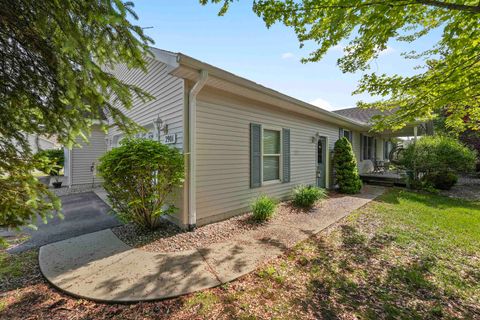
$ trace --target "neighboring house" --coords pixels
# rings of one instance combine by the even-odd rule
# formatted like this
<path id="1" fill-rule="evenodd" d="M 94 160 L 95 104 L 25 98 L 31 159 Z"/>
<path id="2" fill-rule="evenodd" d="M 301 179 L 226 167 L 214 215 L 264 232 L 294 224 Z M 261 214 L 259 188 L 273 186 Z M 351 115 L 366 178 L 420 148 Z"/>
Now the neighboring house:
<path id="1" fill-rule="evenodd" d="M 35 134 L 25 134 L 31 149 L 33 153 L 37 153 L 40 150 L 56 149 L 60 148 L 60 146 L 57 142 L 55 137 L 49 137 L 49 138 Z"/>
<path id="2" fill-rule="evenodd" d="M 98 186 L 101 180 L 96 174 L 96 167 L 98 163 L 98 159 L 107 151 L 106 138 L 105 134 L 102 130 L 99 125 L 93 125 L 91 129 L 91 134 L 89 138 L 89 143 L 85 143 L 79 138 L 77 142 L 83 147 L 75 147 L 71 149 L 64 148 L 65 159 L 64 164 L 64 185 L 68 187 Z"/>
<path id="3" fill-rule="evenodd" d="M 180 53 L 174 53 L 152 48 L 154 59 L 148 59 L 148 73 L 119 66 L 112 73 L 126 83 L 135 84 L 153 95 L 155 99 L 145 103 L 135 99 L 133 108 L 123 112 L 148 130 L 144 137 L 160 140 L 184 151 L 187 178 L 177 200 L 180 210 L 172 219 L 184 228 L 206 224 L 248 211 L 251 201 L 262 193 L 281 199 L 288 198 L 296 185 L 303 184 L 332 187 L 333 173 L 331 162 L 331 154 L 335 141 L 342 136 L 347 136 L 352 142 L 361 170 L 365 161 L 372 158 L 384 159 L 384 143 L 394 134 L 373 135 L 368 133 L 370 129 L 367 119 L 342 114 L 345 110 L 333 113 L 301 101 Z M 89 168 L 105 150 L 116 147 L 123 137 L 122 132 L 114 128 L 105 135 L 99 128 L 93 128 L 90 145 L 69 151 L 68 170 L 70 184 L 91 183 L 93 175 Z"/>

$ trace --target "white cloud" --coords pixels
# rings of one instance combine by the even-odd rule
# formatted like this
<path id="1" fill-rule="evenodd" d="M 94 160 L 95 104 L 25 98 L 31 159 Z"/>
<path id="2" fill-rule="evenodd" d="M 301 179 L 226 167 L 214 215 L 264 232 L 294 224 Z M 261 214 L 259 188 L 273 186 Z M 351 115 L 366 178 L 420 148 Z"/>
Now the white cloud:
<path id="1" fill-rule="evenodd" d="M 381 56 L 382 56 L 390 54 L 396 51 L 395 50 L 393 47 L 387 46 L 386 49 L 383 50 L 378 53 L 380 57 Z"/>
<path id="2" fill-rule="evenodd" d="M 329 49 L 333 51 L 344 52 L 345 50 L 345 46 L 341 44 L 338 44 L 334 46 Z"/>
<path id="3" fill-rule="evenodd" d="M 287 53 L 283 53 L 281 56 L 282 59 L 289 59 L 294 58 L 294 54 L 290 52 L 285 52 Z"/>
<path id="4" fill-rule="evenodd" d="M 325 109 L 331 111 L 333 108 L 331 104 L 327 101 L 321 98 L 318 98 L 310 102 L 310 104 L 314 105 L 323 109 Z"/>

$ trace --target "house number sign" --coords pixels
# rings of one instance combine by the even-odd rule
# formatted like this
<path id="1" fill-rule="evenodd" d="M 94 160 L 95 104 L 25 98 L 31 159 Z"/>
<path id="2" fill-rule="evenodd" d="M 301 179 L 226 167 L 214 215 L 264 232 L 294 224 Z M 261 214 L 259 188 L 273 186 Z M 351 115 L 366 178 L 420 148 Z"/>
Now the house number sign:
<path id="1" fill-rule="evenodd" d="M 177 138 L 176 134 L 168 134 L 164 136 L 164 144 L 175 144 L 177 139 Z"/>

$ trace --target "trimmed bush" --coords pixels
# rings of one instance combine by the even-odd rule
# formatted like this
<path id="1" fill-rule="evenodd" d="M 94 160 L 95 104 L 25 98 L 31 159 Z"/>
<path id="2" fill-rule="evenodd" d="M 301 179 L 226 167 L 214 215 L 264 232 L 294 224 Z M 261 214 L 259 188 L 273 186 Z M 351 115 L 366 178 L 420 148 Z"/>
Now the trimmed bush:
<path id="1" fill-rule="evenodd" d="M 121 146 L 105 153 L 101 158 L 98 168 L 99 173 L 104 179 L 103 185 L 108 194 L 108 198 L 112 204 L 112 208 L 122 221 L 135 223 L 145 228 L 153 229 L 157 227 L 161 216 L 165 214 L 171 214 L 177 209 L 173 203 L 173 193 L 175 189 L 182 186 L 184 179 L 184 159 L 182 154 L 176 149 L 156 141 L 145 139 L 127 139 L 122 141 Z"/>
<path id="2" fill-rule="evenodd" d="M 61 149 L 50 149 L 46 150 L 41 150 L 35 154 L 36 165 L 36 169 L 48 175 L 53 176 L 57 176 L 62 168 L 64 167 L 64 151 Z"/>
<path id="3" fill-rule="evenodd" d="M 294 206 L 305 208 L 309 208 L 313 206 L 316 202 L 322 199 L 326 198 L 327 194 L 326 190 L 324 189 L 313 186 L 299 185 L 293 191 L 293 198 L 292 202 Z"/>
<path id="4" fill-rule="evenodd" d="M 429 174 L 430 175 L 424 177 L 424 181 L 427 182 L 433 186 L 434 188 L 442 190 L 449 190 L 456 184 L 458 180 L 458 176 L 455 173 L 451 172 L 437 172 L 439 173 L 435 173 Z"/>
<path id="5" fill-rule="evenodd" d="M 272 217 L 274 216 L 277 205 L 277 202 L 273 199 L 269 197 L 266 195 L 261 195 L 251 204 L 253 215 L 254 220 L 259 221 L 264 221 L 268 220 Z"/>
<path id="6" fill-rule="evenodd" d="M 410 178 L 411 185 L 416 186 L 429 185 L 439 189 L 450 189 L 456 182 L 457 178 L 457 174 L 470 172 L 474 170 L 476 159 L 476 152 L 465 146 L 457 140 L 453 138 L 445 136 L 426 136 L 417 140 L 416 142 L 409 145 L 402 154 L 401 163 L 405 168 L 411 172 Z"/>
<path id="7" fill-rule="evenodd" d="M 335 142 L 334 150 L 333 163 L 336 175 L 336 179 L 341 193 L 352 194 L 360 192 L 362 185 L 358 170 L 355 156 L 350 142 L 347 138 L 343 137 Z"/>

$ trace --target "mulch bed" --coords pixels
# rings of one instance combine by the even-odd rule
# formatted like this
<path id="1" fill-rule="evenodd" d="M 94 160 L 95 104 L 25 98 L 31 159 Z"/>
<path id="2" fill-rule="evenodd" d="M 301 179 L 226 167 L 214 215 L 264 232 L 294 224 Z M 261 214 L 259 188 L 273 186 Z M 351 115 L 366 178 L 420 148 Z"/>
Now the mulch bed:
<path id="1" fill-rule="evenodd" d="M 257 222 L 252 219 L 252 213 L 248 213 L 241 215 L 219 222 L 210 224 L 196 228 L 194 231 L 184 231 L 174 224 L 167 221 L 162 222 L 162 225 L 156 231 L 146 230 L 132 224 L 122 225 L 111 230 L 124 242 L 133 247 L 152 252 L 175 252 L 204 247 L 216 243 L 223 242 L 250 231 L 261 231 L 267 228 L 268 224 L 272 222 L 279 222 L 283 219 L 291 215 L 307 215 L 321 207 L 328 204 L 328 201 L 320 202 L 313 208 L 309 210 L 301 210 L 292 206 L 290 201 L 279 203 L 275 216 L 266 223 L 261 223 Z M 331 191 L 328 198 L 333 198 L 343 196 Z"/>

